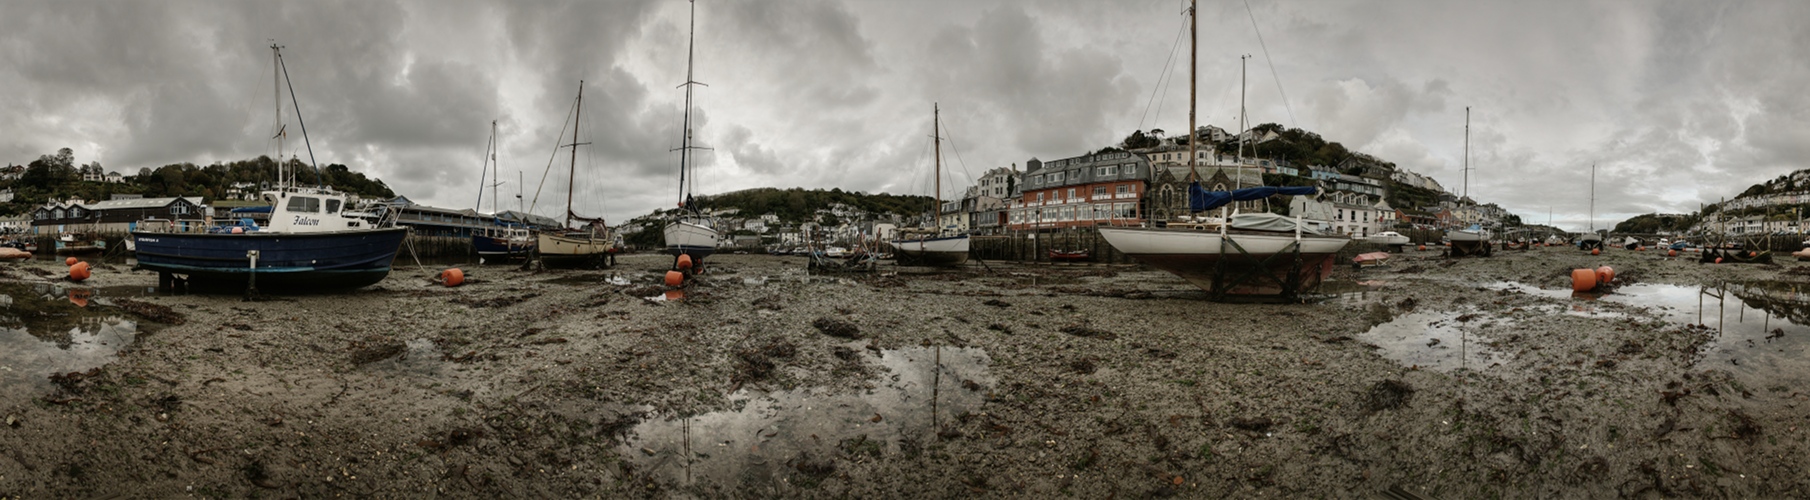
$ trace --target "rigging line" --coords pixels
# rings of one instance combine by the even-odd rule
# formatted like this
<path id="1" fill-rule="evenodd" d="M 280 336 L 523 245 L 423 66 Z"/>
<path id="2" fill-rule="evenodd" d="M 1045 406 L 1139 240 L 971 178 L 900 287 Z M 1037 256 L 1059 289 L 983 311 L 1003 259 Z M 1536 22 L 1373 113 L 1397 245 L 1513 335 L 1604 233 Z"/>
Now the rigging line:
<path id="1" fill-rule="evenodd" d="M 962 171 L 969 182 L 977 184 L 975 178 L 967 168 L 956 147 L 955 143 L 952 138 L 953 133 L 946 124 L 941 124 L 943 131 L 946 132 L 946 140 L 951 143 L 951 149 L 953 154 L 957 156 L 958 162 L 961 165 Z"/>
<path id="2" fill-rule="evenodd" d="M 1251 21 L 1262 49 L 1265 55 L 1265 58 L 1289 116 L 1292 124 L 1296 127 L 1301 127 L 1301 124 L 1295 116 L 1288 98 L 1274 66 L 1273 61 L 1267 49 L 1267 46 L 1255 21 L 1254 14 L 1249 4 L 1249 0 L 1244 0 L 1244 4 L 1247 9 L 1247 15 Z"/>
<path id="3" fill-rule="evenodd" d="M 311 143 L 308 139 L 304 122 L 299 107 L 299 102 L 296 100 L 292 82 L 287 74 L 286 65 L 283 60 L 282 56 L 278 52 L 277 60 L 290 94 L 292 104 L 296 112 L 296 117 L 304 137 L 304 142 L 310 155 L 310 161 L 314 170 L 317 182 L 317 188 L 321 186 L 321 177 L 319 167 L 312 152 Z"/>
<path id="4" fill-rule="evenodd" d="M 529 205 L 528 212 L 533 213 L 538 204 L 538 198 L 543 190 L 548 176 L 561 148 L 559 144 L 563 140 L 564 132 L 567 126 L 574 122 L 572 115 L 576 110 L 578 103 L 575 99 L 571 109 L 562 124 L 562 128 L 551 154 L 546 168 L 544 169 L 542 178 L 537 186 L 536 193 Z"/>
<path id="5" fill-rule="evenodd" d="M 1178 31 L 1175 40 L 1172 44 L 1172 50 L 1165 63 L 1163 71 L 1159 75 L 1159 80 L 1154 86 L 1151 98 L 1147 100 L 1147 104 L 1139 123 L 1139 130 L 1144 129 L 1144 124 L 1157 122 L 1160 118 L 1161 105 L 1157 104 L 1157 117 L 1150 117 L 1151 105 L 1159 95 L 1164 97 L 1169 84 L 1174 80 L 1172 70 L 1182 37 L 1188 26 L 1187 22 L 1183 22 L 1181 27 Z M 1144 119 L 1148 117 L 1152 118 L 1148 122 Z"/>

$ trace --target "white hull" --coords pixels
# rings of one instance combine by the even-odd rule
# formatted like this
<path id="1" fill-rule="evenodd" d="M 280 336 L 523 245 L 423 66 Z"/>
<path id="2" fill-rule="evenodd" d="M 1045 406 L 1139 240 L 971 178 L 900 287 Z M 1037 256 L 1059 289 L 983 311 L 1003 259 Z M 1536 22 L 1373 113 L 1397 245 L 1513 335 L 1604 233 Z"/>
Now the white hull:
<path id="1" fill-rule="evenodd" d="M 1297 239 L 1293 233 L 1278 233 L 1238 231 L 1222 235 L 1218 232 L 1166 229 L 1100 227 L 1099 232 L 1116 250 L 1153 267 L 1172 273 L 1213 294 L 1282 295 L 1313 291 L 1331 272 L 1335 254 L 1351 242 L 1347 236 L 1303 235 L 1299 238 L 1299 259 L 1291 257 Z M 1266 274 L 1268 278 L 1251 278 Z"/>
<path id="2" fill-rule="evenodd" d="M 896 240 L 889 243 L 895 250 L 900 260 L 921 262 L 932 265 L 960 265 L 968 259 L 970 244 L 970 237 L 965 235 L 953 237 L 909 239 Z"/>
<path id="3" fill-rule="evenodd" d="M 694 222 L 681 220 L 669 223 L 664 229 L 664 242 L 668 253 L 676 254 L 681 253 L 691 253 L 699 251 L 712 251 L 716 248 L 717 236 L 717 231 L 709 227 Z"/>
<path id="4" fill-rule="evenodd" d="M 1141 255 L 1217 255 L 1221 253 L 1221 235 L 1217 232 L 1167 230 L 1155 229 L 1100 227 L 1099 232 L 1118 251 L 1134 257 Z M 1235 232 L 1225 235 L 1244 249 L 1244 253 L 1269 255 L 1283 251 L 1296 240 L 1292 234 L 1258 234 Z M 1302 235 L 1301 252 L 1305 254 L 1334 254 L 1350 242 L 1349 238 L 1340 236 Z M 1225 252 L 1235 254 L 1239 251 L 1226 244 Z"/>
<path id="5" fill-rule="evenodd" d="M 1372 235 L 1366 238 L 1366 241 L 1377 244 L 1388 245 L 1405 245 L 1410 243 L 1410 238 L 1404 235 L 1393 233 L 1381 233 L 1383 234 Z"/>
<path id="6" fill-rule="evenodd" d="M 1487 230 L 1450 230 L 1445 234 L 1449 240 L 1456 243 L 1463 242 L 1488 242 L 1491 238 L 1491 233 Z"/>

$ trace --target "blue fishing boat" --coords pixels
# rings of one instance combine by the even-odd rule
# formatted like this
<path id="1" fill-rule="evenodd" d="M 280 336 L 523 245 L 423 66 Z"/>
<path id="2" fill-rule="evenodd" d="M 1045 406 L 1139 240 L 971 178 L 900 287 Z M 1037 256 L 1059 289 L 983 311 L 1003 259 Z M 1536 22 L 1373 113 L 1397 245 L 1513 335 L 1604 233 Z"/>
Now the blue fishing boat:
<path id="1" fill-rule="evenodd" d="M 376 223 L 351 211 L 346 194 L 322 187 L 295 187 L 288 162 L 278 162 L 279 188 L 261 193 L 260 199 L 269 204 L 270 214 L 267 224 L 260 226 L 247 217 L 234 224 L 212 227 L 203 232 L 182 232 L 153 225 L 131 232 L 136 249 L 137 268 L 158 272 L 160 287 L 166 288 L 179 276 L 193 283 L 233 286 L 244 285 L 258 289 L 283 291 L 330 288 L 356 288 L 376 283 L 386 277 L 409 229 L 394 226 L 392 217 L 379 216 Z M 279 73 L 283 67 L 279 46 L 271 45 Z M 279 102 L 277 139 L 284 137 Z"/>

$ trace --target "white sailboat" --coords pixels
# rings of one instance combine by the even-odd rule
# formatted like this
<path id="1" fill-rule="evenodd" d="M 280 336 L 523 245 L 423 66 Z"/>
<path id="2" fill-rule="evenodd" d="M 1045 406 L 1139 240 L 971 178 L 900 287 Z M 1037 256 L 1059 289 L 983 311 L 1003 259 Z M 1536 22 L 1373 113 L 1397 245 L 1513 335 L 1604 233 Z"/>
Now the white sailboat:
<path id="1" fill-rule="evenodd" d="M 613 240 L 602 218 L 586 218 L 577 215 L 572 208 L 576 179 L 576 147 L 587 144 L 579 142 L 579 126 L 581 122 L 583 81 L 580 81 L 578 95 L 574 106 L 573 143 L 560 146 L 572 148 L 568 179 L 568 195 L 562 231 L 543 231 L 538 233 L 536 246 L 542 265 L 547 267 L 600 268 L 607 266 L 610 254 L 614 249 Z M 582 228 L 574 229 L 570 223 L 575 220 L 585 224 Z"/>
<path id="2" fill-rule="evenodd" d="M 1331 271 L 1336 253 L 1351 242 L 1347 235 L 1322 234 L 1307 221 L 1268 213 L 1250 213 L 1225 216 L 1226 223 L 1213 226 L 1193 224 L 1168 224 L 1164 227 L 1100 227 L 1099 232 L 1116 250 L 1153 267 L 1172 273 L 1213 294 L 1270 295 L 1290 295 L 1313 290 Z M 1209 210 L 1232 202 L 1261 199 L 1277 194 L 1305 195 L 1315 193 L 1315 188 L 1258 187 L 1225 192 L 1206 192 L 1196 183 L 1190 187 L 1191 211 Z M 1195 166 L 1197 141 L 1194 98 L 1195 79 L 1191 68 L 1188 160 L 1191 171 Z M 1198 21 L 1196 8 L 1191 5 L 1187 12 L 1191 19 L 1191 32 L 1197 40 Z M 1196 189 L 1206 198 L 1215 198 L 1217 205 L 1193 205 Z M 1190 68 L 1198 67 L 1195 50 L 1190 50 Z"/>
<path id="3" fill-rule="evenodd" d="M 1490 231 L 1484 228 L 1479 224 L 1473 224 L 1469 227 L 1449 229 L 1446 234 L 1447 239 L 1451 242 L 1454 256 L 1475 254 L 1487 256 L 1491 253 L 1489 247 L 1492 235 Z M 1470 110 L 1467 105 L 1466 112 L 1464 162 L 1464 188 L 1461 202 L 1468 199 L 1468 159 L 1469 125 Z"/>
<path id="4" fill-rule="evenodd" d="M 901 265 L 960 266 L 969 258 L 970 240 L 968 234 L 943 235 L 941 220 L 942 204 L 940 193 L 940 108 L 933 104 L 933 139 L 935 143 L 935 183 L 933 228 L 901 231 L 901 237 L 889 243 L 895 250 L 896 258 Z"/>
<path id="5" fill-rule="evenodd" d="M 679 208 L 673 219 L 663 229 L 665 251 L 675 256 L 675 267 L 679 255 L 688 255 L 697 269 L 701 269 L 705 258 L 715 252 L 719 235 L 710 220 L 698 209 L 691 195 L 691 184 L 687 181 L 694 182 L 692 149 L 706 149 L 691 144 L 691 119 L 693 86 L 702 84 L 694 80 L 693 68 L 695 47 L 695 1 L 691 8 L 691 34 L 688 44 L 688 53 L 686 82 L 680 86 L 685 87 L 685 108 L 683 122 L 683 134 L 681 147 L 676 150 L 680 152 L 680 187 Z"/>

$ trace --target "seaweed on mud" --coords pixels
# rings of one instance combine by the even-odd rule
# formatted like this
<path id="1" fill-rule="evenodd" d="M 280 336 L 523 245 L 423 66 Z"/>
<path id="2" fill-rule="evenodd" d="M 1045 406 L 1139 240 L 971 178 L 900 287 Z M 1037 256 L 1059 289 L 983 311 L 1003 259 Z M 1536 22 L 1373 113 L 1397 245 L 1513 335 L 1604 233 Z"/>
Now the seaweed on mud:
<path id="1" fill-rule="evenodd" d="M 1010 307 L 1011 304 L 998 299 L 991 299 L 983 302 L 984 306 L 985 305 L 1003 308 Z"/>
<path id="2" fill-rule="evenodd" d="M 852 323 L 845 321 L 827 317 L 821 317 L 813 321 L 812 325 L 822 333 L 834 337 L 850 339 L 861 339 L 859 327 Z"/>
<path id="3" fill-rule="evenodd" d="M 388 342 L 355 350 L 351 356 L 352 363 L 360 366 L 395 357 L 400 355 L 406 351 L 406 345 L 400 342 Z"/>
<path id="4" fill-rule="evenodd" d="M 1730 410 L 1727 415 L 1731 427 L 1732 437 L 1744 440 L 1752 440 L 1762 433 L 1762 427 L 1754 418 L 1739 410 Z"/>
<path id="5" fill-rule="evenodd" d="M 1061 332 L 1069 335 L 1086 338 L 1092 338 L 1104 340 L 1112 340 L 1117 338 L 1117 335 L 1109 331 L 1094 328 L 1081 325 L 1071 325 L 1061 328 Z"/>
<path id="6" fill-rule="evenodd" d="M 1013 333 L 1013 330 L 1007 325 L 1000 323 L 994 323 L 987 325 L 989 330 L 1000 332 L 1009 335 Z"/>
<path id="7" fill-rule="evenodd" d="M 1406 406 L 1413 396 L 1414 390 L 1411 386 L 1401 380 L 1384 380 L 1372 385 L 1366 395 L 1365 407 L 1369 412 L 1377 412 L 1396 409 Z"/>
<path id="8" fill-rule="evenodd" d="M 1097 366 L 1092 358 L 1080 358 L 1068 363 L 1067 368 L 1075 373 L 1084 375 L 1093 373 L 1097 370 Z"/>
<path id="9" fill-rule="evenodd" d="M 461 297 L 453 299 L 452 302 L 475 308 L 491 308 L 511 306 L 539 296 L 539 293 L 529 293 L 517 296 L 512 296 L 496 297 L 488 299 L 479 299 L 471 297 Z"/>
<path id="10" fill-rule="evenodd" d="M 1273 420 L 1267 417 L 1236 417 L 1227 422 L 1232 426 L 1236 428 L 1248 431 L 1261 433 L 1266 431 L 1275 424 Z"/>
<path id="11" fill-rule="evenodd" d="M 132 313 L 151 321 L 168 325 L 183 325 L 186 321 L 186 316 L 173 310 L 169 307 L 157 304 L 124 298 L 119 298 L 114 300 L 115 305 Z"/>

